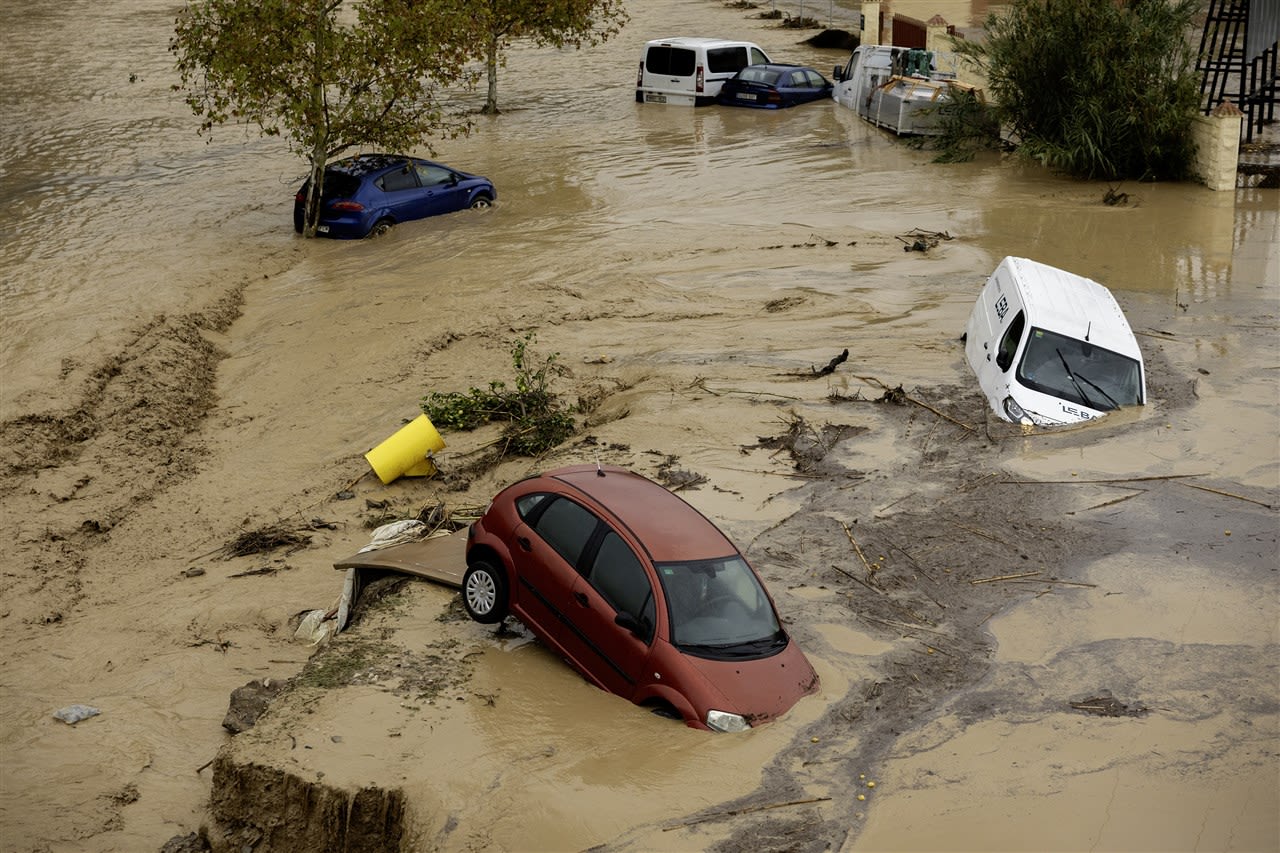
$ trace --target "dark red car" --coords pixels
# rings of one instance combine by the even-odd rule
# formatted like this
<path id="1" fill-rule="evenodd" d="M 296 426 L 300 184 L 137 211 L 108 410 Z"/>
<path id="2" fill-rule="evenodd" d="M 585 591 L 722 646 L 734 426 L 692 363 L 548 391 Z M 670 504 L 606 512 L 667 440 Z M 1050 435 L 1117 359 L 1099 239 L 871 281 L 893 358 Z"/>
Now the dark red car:
<path id="1" fill-rule="evenodd" d="M 714 524 L 675 494 L 638 474 L 613 466 L 579 465 L 525 479 L 500 492 L 469 532 L 462 591 L 466 610 L 477 622 L 496 623 L 513 614 L 547 645 L 600 688 L 685 721 L 690 727 L 737 732 L 781 715 L 818 686 L 818 677 L 803 653 L 782 627 L 772 600 L 741 552 Z"/>

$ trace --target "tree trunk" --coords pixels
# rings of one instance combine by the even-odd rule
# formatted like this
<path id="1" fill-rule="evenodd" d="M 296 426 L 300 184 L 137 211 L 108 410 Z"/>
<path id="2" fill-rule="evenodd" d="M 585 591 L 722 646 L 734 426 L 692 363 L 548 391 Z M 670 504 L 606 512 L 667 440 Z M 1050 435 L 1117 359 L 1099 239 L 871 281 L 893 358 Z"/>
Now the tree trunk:
<path id="1" fill-rule="evenodd" d="M 327 22 L 322 4 L 316 4 L 313 59 L 314 66 L 311 73 L 310 114 L 313 122 L 317 122 L 312 129 L 313 136 L 310 157 L 310 176 L 307 196 L 304 203 L 304 222 L 303 235 L 306 239 L 315 237 L 320 215 L 325 169 L 327 162 L 327 138 L 328 118 L 325 108 L 323 82 L 325 78 L 327 54 L 323 47 L 326 43 Z"/>
<path id="2" fill-rule="evenodd" d="M 495 115 L 500 112 L 497 101 L 497 77 L 498 55 L 498 37 L 491 37 L 487 46 L 486 64 L 488 88 L 486 104 L 482 111 L 484 114 Z"/>
<path id="3" fill-rule="evenodd" d="M 315 238 L 320 216 L 325 170 L 327 163 L 327 152 L 323 143 L 317 142 L 310 156 L 310 175 L 309 186 L 304 208 L 304 226 L 303 235 L 307 238 Z"/>

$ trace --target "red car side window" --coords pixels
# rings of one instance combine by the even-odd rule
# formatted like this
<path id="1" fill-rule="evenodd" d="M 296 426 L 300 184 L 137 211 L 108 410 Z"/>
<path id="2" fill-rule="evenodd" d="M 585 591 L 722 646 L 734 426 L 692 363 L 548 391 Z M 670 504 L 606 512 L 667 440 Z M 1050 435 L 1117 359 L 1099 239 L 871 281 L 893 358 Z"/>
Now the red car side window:
<path id="1" fill-rule="evenodd" d="M 652 636 L 655 609 L 652 586 L 642 564 L 625 542 L 611 529 L 604 536 L 592 562 L 587 577 L 592 585 L 618 613 L 630 613 Z"/>
<path id="2" fill-rule="evenodd" d="M 595 530 L 598 520 L 592 513 L 567 498 L 558 497 L 549 501 L 533 523 L 534 528 L 540 536 L 560 554 L 570 566 L 577 567 L 583 550 Z"/>

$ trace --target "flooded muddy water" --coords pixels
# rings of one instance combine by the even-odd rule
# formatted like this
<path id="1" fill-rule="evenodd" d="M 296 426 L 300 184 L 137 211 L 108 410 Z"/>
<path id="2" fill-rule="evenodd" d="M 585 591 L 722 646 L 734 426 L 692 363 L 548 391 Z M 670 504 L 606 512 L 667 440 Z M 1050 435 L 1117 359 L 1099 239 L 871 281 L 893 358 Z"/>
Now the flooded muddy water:
<path id="1" fill-rule="evenodd" d="M 149 850 L 209 822 L 210 760 L 231 739 L 220 727 L 230 691 L 253 678 L 294 676 L 314 650 L 292 640 L 291 617 L 334 602 L 341 578 L 331 563 L 358 550 L 383 512 L 407 516 L 438 499 L 473 507 L 533 468 L 599 459 L 654 473 L 667 458 L 708 481 L 681 494 L 744 546 L 822 678 L 822 689 L 776 723 L 735 739 L 685 730 L 589 687 L 540 646 L 450 616 L 451 592 L 420 583 L 372 622 L 412 652 L 407 669 L 429 671 L 433 655 L 457 678 L 428 701 L 372 680 L 277 714 L 234 742 L 236 752 L 336 784 L 398 786 L 419 803 L 412 849 L 1274 850 L 1280 848 L 1278 616 L 1280 200 L 1275 191 L 1127 184 L 1128 205 L 1103 206 L 1104 185 L 1069 181 L 997 154 L 945 167 L 827 102 L 779 112 L 637 106 L 632 83 L 642 42 L 673 33 L 736 35 L 827 73 L 844 55 L 798 44 L 802 36 L 711 0 L 630 2 L 631 21 L 613 42 L 580 52 L 517 46 L 499 82 L 503 115 L 478 118 L 470 137 L 435 144 L 438 159 L 495 180 L 497 207 L 401 226 L 382 240 L 305 242 L 291 232 L 292 197 L 304 169 L 279 143 L 227 128 L 206 143 L 170 87 L 172 4 L 37 1 L 9 14 L 0 96 L 8 120 L 0 139 L 0 407 L 4 431 L 0 521 L 11 545 L 0 563 L 0 850 Z M 1117 293 L 1148 359 L 1150 405 L 1074 431 L 1019 436 L 988 416 L 957 341 L 983 279 L 1007 254 L 1025 255 L 1099 279 Z M 594 402 L 580 435 L 542 460 L 512 460 L 458 479 L 375 482 L 361 456 L 413 416 L 428 391 L 459 391 L 510 375 L 510 342 L 530 332 L 537 352 L 559 354 L 566 394 Z M 308 546 L 224 560 L 221 547 L 241 533 L 276 521 L 306 527 Z M 763 443 L 798 421 L 836 438 L 810 466 Z M 968 24 L 986 4 L 897 0 L 892 11 Z M 493 434 L 448 433 L 441 469 L 462 472 Z M 1097 718 L 1069 706 L 1105 690 L 1145 715 Z M 956 419 L 870 402 L 895 386 Z M 103 711 L 73 728 L 51 714 L 76 701 Z M 927 253 L 903 251 L 913 228 L 949 236 Z M 809 2 L 804 13 L 847 26 L 849 11 Z M 798 378 L 848 348 L 850 360 L 828 377 Z M 850 539 L 884 568 L 878 592 Z M 70 53 L 47 38 L 52 31 L 82 34 Z"/>

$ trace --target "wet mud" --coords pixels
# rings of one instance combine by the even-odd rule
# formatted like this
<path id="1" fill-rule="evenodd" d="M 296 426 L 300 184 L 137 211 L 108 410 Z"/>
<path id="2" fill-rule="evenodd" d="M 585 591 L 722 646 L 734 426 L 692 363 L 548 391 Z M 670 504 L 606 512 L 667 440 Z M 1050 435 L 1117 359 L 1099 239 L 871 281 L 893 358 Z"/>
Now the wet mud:
<path id="1" fill-rule="evenodd" d="M 348 841 L 348 847 L 465 850 L 1276 850 L 1280 727 L 1277 396 L 1280 206 L 1273 191 L 1134 184 L 1124 205 L 1103 204 L 1109 186 L 1072 182 L 1005 158 L 942 167 L 826 103 L 777 113 L 636 106 L 631 89 L 639 43 L 665 32 L 735 33 L 825 72 L 844 57 L 720 2 L 643 2 L 618 40 L 581 54 L 518 46 L 500 84 L 505 113 L 436 148 L 440 159 L 494 178 L 502 198 L 494 210 L 405 225 L 378 241 L 301 242 L 288 219 L 301 168 L 273 143 L 227 133 L 206 145 L 169 91 L 168 15 L 134 4 L 35 3 L 14 21 L 0 99 L 15 118 L 3 142 L 0 194 L 17 213 L 1 247 L 0 519 L 8 536 L 0 621 L 0 849 L 17 851 L 151 849 L 201 831 L 225 849 Z M 331 565 L 361 547 L 376 524 L 448 507 L 482 507 L 497 489 L 535 469 L 591 460 L 630 466 L 673 487 L 745 547 L 823 683 L 779 721 L 736 738 L 691 731 L 588 686 L 516 625 L 501 633 L 466 620 L 451 589 L 411 580 L 370 606 L 348 632 L 320 651 L 293 638 L 300 614 L 335 602 L 343 578 Z M 1032 256 L 1108 283 L 1139 333 L 1149 376 L 1149 405 L 1074 429 L 1026 433 L 994 418 L 972 384 L 958 339 L 978 287 L 1004 254 Z M 378 484 L 362 454 L 400 427 L 429 391 L 463 391 L 508 373 L 512 342 L 527 334 L 570 369 L 556 386 L 581 405 L 577 435 L 542 459 L 493 459 L 494 430 L 447 434 L 438 477 Z M 231 692 L 254 678 L 291 683 L 253 727 L 233 737 L 222 726 Z M 56 65 L 39 33 L 74 20 L 93 43 Z M 897 2 L 921 19 L 981 15 L 973 4 Z M 71 727 L 51 712 L 78 701 L 103 712 Z M 952 237 L 904 252 L 907 234 Z"/>

